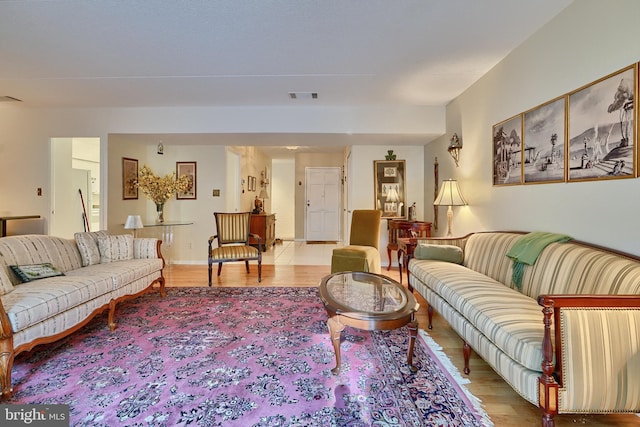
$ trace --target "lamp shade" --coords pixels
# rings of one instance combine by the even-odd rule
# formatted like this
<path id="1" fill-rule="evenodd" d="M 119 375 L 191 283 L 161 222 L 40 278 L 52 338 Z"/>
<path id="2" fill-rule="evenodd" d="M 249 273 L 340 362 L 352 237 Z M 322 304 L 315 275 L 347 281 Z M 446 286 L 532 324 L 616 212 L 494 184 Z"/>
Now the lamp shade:
<path id="1" fill-rule="evenodd" d="M 439 193 L 437 197 L 434 202 L 434 205 L 441 206 L 459 206 L 468 205 L 468 204 L 462 195 L 459 188 L 457 181 L 452 179 L 450 179 L 442 182 Z"/>
<path id="2" fill-rule="evenodd" d="M 258 197 L 258 198 L 263 199 L 267 199 L 269 198 L 268 194 L 264 188 L 262 189 L 261 189 L 259 194 Z"/>
<path id="3" fill-rule="evenodd" d="M 126 229 L 139 229 L 143 228 L 143 224 L 140 215 L 129 215 L 126 220 L 124 227 Z"/>

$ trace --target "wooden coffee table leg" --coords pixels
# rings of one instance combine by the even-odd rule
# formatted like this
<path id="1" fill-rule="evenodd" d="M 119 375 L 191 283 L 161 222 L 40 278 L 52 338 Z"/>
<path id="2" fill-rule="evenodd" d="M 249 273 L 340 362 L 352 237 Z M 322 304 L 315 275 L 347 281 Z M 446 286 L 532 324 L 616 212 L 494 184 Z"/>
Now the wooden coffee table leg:
<path id="1" fill-rule="evenodd" d="M 414 346 L 417 335 L 418 329 L 418 324 L 414 319 L 408 324 L 408 328 L 410 333 L 410 337 L 407 361 L 410 371 L 414 373 L 419 370 L 414 366 L 412 362 L 413 360 Z"/>
<path id="2" fill-rule="evenodd" d="M 336 360 L 336 367 L 332 369 L 332 373 L 336 375 L 340 373 L 341 362 L 340 343 L 341 333 L 344 329 L 344 325 L 339 322 L 335 317 L 330 317 L 327 321 L 327 323 L 330 333 L 331 340 L 333 344 Z"/>

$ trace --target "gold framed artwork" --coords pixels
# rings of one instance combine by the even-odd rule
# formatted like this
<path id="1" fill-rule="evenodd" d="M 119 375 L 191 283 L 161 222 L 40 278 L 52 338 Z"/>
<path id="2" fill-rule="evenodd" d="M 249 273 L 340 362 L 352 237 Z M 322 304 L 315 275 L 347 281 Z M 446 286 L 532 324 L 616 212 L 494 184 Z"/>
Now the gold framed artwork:
<path id="1" fill-rule="evenodd" d="M 522 115 L 518 115 L 493 126 L 492 134 L 493 136 L 493 186 L 522 184 Z"/>
<path id="2" fill-rule="evenodd" d="M 138 175 L 138 160 L 130 158 L 122 157 L 122 188 L 123 200 L 129 200 L 138 199 L 138 189 L 137 185 Z"/>
<path id="3" fill-rule="evenodd" d="M 176 177 L 186 176 L 188 180 L 189 184 L 187 188 L 183 191 L 176 194 L 176 199 L 181 200 L 193 200 L 197 199 L 197 166 L 196 162 L 176 162 Z"/>
<path id="4" fill-rule="evenodd" d="M 634 97 L 637 92 L 637 63 L 572 92 L 568 96 L 568 181 L 574 181 L 627 178 L 636 177 L 636 142 Z"/>
<path id="5" fill-rule="evenodd" d="M 382 161 L 374 161 L 374 181 L 375 209 L 382 211 L 382 218 L 390 219 L 395 218 L 406 218 L 406 183 L 405 179 L 406 173 L 406 165 L 405 160 L 386 160 Z"/>
<path id="6" fill-rule="evenodd" d="M 525 112 L 492 126 L 493 154 L 493 186 L 505 185 L 568 182 L 633 178 L 638 176 L 637 123 L 637 94 L 640 63 L 635 63 Z"/>
<path id="7" fill-rule="evenodd" d="M 566 112 L 566 98 L 563 96 L 528 111 L 524 113 L 523 136 L 523 183 L 541 183 L 564 182 L 565 176 L 566 152 L 565 148 L 566 122 L 565 118 Z"/>

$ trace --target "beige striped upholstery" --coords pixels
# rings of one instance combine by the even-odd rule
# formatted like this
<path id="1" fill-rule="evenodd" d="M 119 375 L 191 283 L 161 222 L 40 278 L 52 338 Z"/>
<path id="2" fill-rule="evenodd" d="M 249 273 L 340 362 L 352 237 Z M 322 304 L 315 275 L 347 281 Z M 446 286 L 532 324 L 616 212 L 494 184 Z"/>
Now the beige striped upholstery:
<path id="1" fill-rule="evenodd" d="M 542 342 L 544 331 L 542 308 L 537 302 L 538 295 L 577 294 L 625 294 L 640 295 L 640 263 L 635 260 L 574 242 L 549 244 L 533 266 L 525 266 L 521 292 L 512 284 L 513 262 L 505 255 L 523 233 L 491 232 L 473 234 L 461 239 L 426 238 L 418 241 L 433 244 L 455 244 L 464 250 L 463 265 L 431 260 L 410 260 L 410 283 L 426 300 L 478 354 L 522 396 L 533 404 L 538 405 L 538 384 L 542 369 Z M 635 385 L 640 377 L 640 309 L 562 309 L 563 362 L 564 383 L 560 390 L 560 412 L 640 412 L 640 390 Z"/>
<path id="2" fill-rule="evenodd" d="M 211 256 L 212 260 L 216 261 L 235 260 L 249 258 L 258 258 L 258 249 L 254 247 L 250 246 L 242 245 L 234 246 L 230 246 L 232 245 L 223 247 L 213 248 L 211 252 Z"/>
<path id="3" fill-rule="evenodd" d="M 250 222 L 249 224 L 250 213 L 216 213 L 217 234 L 219 241 L 219 245 L 224 245 L 232 243 L 246 243 L 248 239 L 249 229 Z"/>
<path id="4" fill-rule="evenodd" d="M 561 309 L 563 353 L 567 355 L 563 360 L 563 372 L 565 379 L 559 394 L 559 407 L 566 412 L 635 412 L 639 411 L 640 391 L 640 309 Z"/>

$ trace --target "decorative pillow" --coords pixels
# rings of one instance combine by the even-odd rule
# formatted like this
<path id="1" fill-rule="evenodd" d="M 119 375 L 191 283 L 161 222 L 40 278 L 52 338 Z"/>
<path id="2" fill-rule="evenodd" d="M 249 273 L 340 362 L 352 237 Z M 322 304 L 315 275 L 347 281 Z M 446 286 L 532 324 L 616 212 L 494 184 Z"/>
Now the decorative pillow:
<path id="1" fill-rule="evenodd" d="M 100 263 L 108 263 L 114 261 L 133 259 L 133 235 L 129 234 L 124 235 L 115 235 L 98 238 L 98 246 L 100 254 Z"/>
<path id="2" fill-rule="evenodd" d="M 0 296 L 3 295 L 7 294 L 13 290 L 14 288 L 12 283 L 5 270 L 4 266 L 0 265 Z"/>
<path id="3" fill-rule="evenodd" d="M 100 262 L 100 254 L 98 246 L 98 238 L 107 237 L 108 233 L 103 230 L 95 232 L 80 232 L 73 234 L 82 259 L 82 267 L 101 263 Z"/>
<path id="4" fill-rule="evenodd" d="M 417 246 L 414 251 L 414 257 L 417 259 L 426 259 L 444 261 L 453 263 L 462 264 L 463 260 L 463 252 L 460 247 L 453 245 L 446 245 L 426 244 L 422 243 Z"/>
<path id="5" fill-rule="evenodd" d="M 20 265 L 13 265 L 9 266 L 13 272 L 17 275 L 21 282 L 24 283 L 44 278 L 64 275 L 65 274 L 58 270 L 50 263 L 40 263 L 42 264 Z"/>

